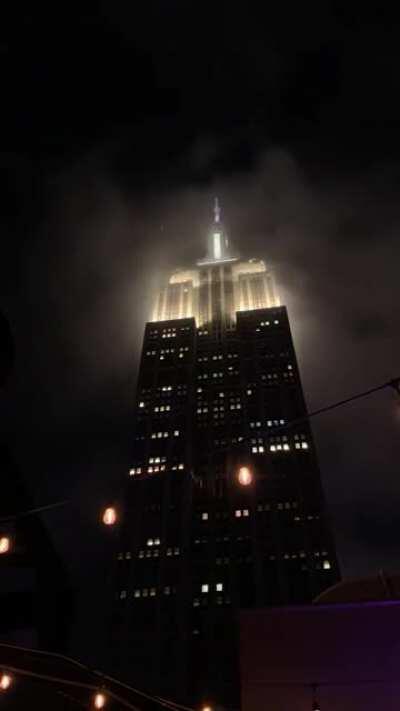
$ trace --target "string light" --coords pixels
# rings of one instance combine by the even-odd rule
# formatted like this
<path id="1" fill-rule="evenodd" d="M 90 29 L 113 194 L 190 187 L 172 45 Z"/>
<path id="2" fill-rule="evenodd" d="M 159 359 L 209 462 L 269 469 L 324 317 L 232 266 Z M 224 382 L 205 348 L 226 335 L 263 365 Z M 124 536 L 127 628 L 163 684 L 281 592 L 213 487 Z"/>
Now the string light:
<path id="1" fill-rule="evenodd" d="M 106 697 L 104 693 L 98 692 L 94 697 L 94 708 L 99 709 L 101 709 L 105 707 L 106 703 Z"/>
<path id="2" fill-rule="evenodd" d="M 253 480 L 253 475 L 249 467 L 245 466 L 241 466 L 239 469 L 238 475 L 238 479 L 239 483 L 243 486 L 247 486 L 251 484 Z"/>
<path id="3" fill-rule="evenodd" d="M 1 691 L 5 691 L 9 689 L 12 684 L 13 679 L 11 675 L 7 673 L 2 673 L 0 677 L 0 689 Z"/>
<path id="4" fill-rule="evenodd" d="M 1 536 L 0 539 L 0 554 L 5 554 L 10 552 L 11 546 L 11 540 L 9 536 Z"/>
<path id="5" fill-rule="evenodd" d="M 117 521 L 117 513 L 115 508 L 113 507 L 109 507 L 104 510 L 102 518 L 103 524 L 110 526 L 114 525 Z"/>

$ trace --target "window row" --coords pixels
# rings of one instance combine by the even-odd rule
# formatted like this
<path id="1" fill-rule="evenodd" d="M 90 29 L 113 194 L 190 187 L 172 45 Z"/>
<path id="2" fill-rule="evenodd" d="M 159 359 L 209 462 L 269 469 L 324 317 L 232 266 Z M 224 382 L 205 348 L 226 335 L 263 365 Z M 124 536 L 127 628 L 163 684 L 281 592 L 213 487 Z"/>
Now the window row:
<path id="1" fill-rule="evenodd" d="M 208 605 L 208 599 L 206 598 L 194 598 L 193 601 L 193 607 L 207 607 Z M 220 595 L 218 595 L 215 600 L 217 605 L 221 605 L 225 604 L 228 605 L 231 603 L 231 599 L 228 597 L 224 597 Z M 195 630 L 192 632 L 195 634 Z M 199 633 L 198 629 L 196 633 Z"/>
<path id="2" fill-rule="evenodd" d="M 292 501 L 294 502 L 287 501 L 289 502 L 279 502 L 275 504 L 265 503 L 261 503 L 257 505 L 257 512 L 266 511 L 270 511 L 275 509 L 278 510 L 289 510 L 298 508 L 298 501 Z"/>
<path id="3" fill-rule="evenodd" d="M 223 447 L 228 445 L 229 444 L 229 440 L 221 439 L 216 438 L 218 439 L 214 439 L 214 445 L 219 446 Z M 240 435 L 237 437 L 232 437 L 230 441 L 234 444 L 243 442 L 244 441 L 244 437 Z"/>
<path id="4" fill-rule="evenodd" d="M 135 599 L 156 597 L 158 593 L 167 596 L 174 595 L 176 592 L 176 588 L 173 586 L 164 586 L 160 592 L 156 587 L 133 589 L 133 598 Z M 122 600 L 122 593 L 125 593 L 124 598 L 128 597 L 127 596 L 127 591 L 121 591 L 120 597 Z"/>
<path id="5" fill-rule="evenodd" d="M 259 326 L 263 327 L 261 328 L 267 327 L 273 325 L 278 325 L 279 323 L 279 319 L 272 319 L 274 320 L 269 321 L 271 320 L 263 321 L 259 322 Z M 255 330 L 259 331 L 260 329 L 258 328 Z"/>
<path id="6" fill-rule="evenodd" d="M 266 423 L 268 427 L 276 427 L 281 426 L 285 424 L 285 420 L 283 419 L 273 419 L 275 420 L 267 419 Z M 248 426 L 252 429 L 257 428 L 261 428 L 263 425 L 262 421 L 250 421 Z"/>
<path id="7" fill-rule="evenodd" d="M 234 512 L 234 517 L 237 518 L 245 517 L 249 517 L 250 514 L 249 509 L 245 508 L 247 509 L 236 509 Z M 229 513 L 230 512 L 216 512 L 216 518 L 227 518 Z M 208 521 L 209 519 L 209 513 L 207 512 L 201 512 L 200 517 L 202 521 Z"/>
<path id="8" fill-rule="evenodd" d="M 197 375 L 197 380 L 201 380 L 216 379 L 222 379 L 226 375 L 230 376 L 235 375 L 239 375 L 239 371 L 232 366 L 228 366 L 226 373 L 222 371 L 217 371 L 210 373 L 201 373 Z"/>
<path id="9" fill-rule="evenodd" d="M 138 559 L 151 558 L 158 558 L 160 555 L 160 550 L 157 546 L 157 548 L 148 548 L 147 550 L 141 549 L 138 553 Z M 179 556 L 180 554 L 180 547 L 167 547 L 164 554 L 168 557 Z M 158 543 L 153 545 L 159 545 Z M 146 544 L 149 545 L 149 543 Z"/>
<path id="10" fill-rule="evenodd" d="M 198 362 L 208 362 L 208 360 L 212 360 L 214 361 L 219 360 L 223 360 L 224 357 L 223 354 L 215 354 L 211 356 L 206 355 L 200 356 L 197 359 Z"/>

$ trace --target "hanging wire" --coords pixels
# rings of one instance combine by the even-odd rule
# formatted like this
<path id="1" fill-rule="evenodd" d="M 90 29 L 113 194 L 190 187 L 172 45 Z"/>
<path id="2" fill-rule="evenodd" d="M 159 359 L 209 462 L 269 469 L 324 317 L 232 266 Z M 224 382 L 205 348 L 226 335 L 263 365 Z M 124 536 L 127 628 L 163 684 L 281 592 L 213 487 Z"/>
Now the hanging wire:
<path id="1" fill-rule="evenodd" d="M 15 514 L 7 515 L 9 516 L 0 517 L 0 523 L 12 522 L 25 517 L 39 513 L 57 508 L 71 503 L 71 500 L 65 500 L 56 502 L 34 508 L 30 509 L 26 511 Z"/>
<path id="2" fill-rule="evenodd" d="M 110 689 L 110 685 L 114 685 L 129 692 L 131 692 L 147 700 L 155 702 L 161 706 L 172 711 L 179 709 L 186 711 L 194 711 L 192 708 L 180 705 L 171 700 L 149 694 L 143 691 L 129 685 L 113 677 L 93 669 L 70 657 L 54 652 L 49 652 L 45 650 L 38 650 L 4 643 L 0 643 L 0 649 L 13 651 L 17 650 L 23 654 L 25 659 L 27 654 L 31 654 L 34 657 L 55 659 L 68 664 L 90 674 L 96 678 L 96 683 L 88 684 L 71 680 L 41 674 L 18 668 L 14 666 L 2 665 L 2 670 L 13 672 L 17 674 L 29 676 L 35 676 L 44 680 L 62 682 L 68 685 L 86 688 L 97 693 L 100 687 L 104 694 L 124 703 L 125 702 Z M 130 705 L 126 702 L 127 707 L 138 711 L 136 706 Z"/>
<path id="3" fill-rule="evenodd" d="M 274 433 L 287 430 L 311 419 L 312 418 L 348 404 L 357 400 L 371 395 L 387 388 L 392 388 L 400 397 L 400 377 L 396 377 L 379 385 L 336 402 L 313 411 L 282 425 L 278 425 L 272 429 Z M 4 517 L 0 517 L 0 523 L 13 522 L 21 518 L 54 509 L 72 503 L 70 499 L 65 500 L 37 507 L 20 513 L 9 515 Z M 220 452 L 229 451 L 234 449 L 236 445 L 231 444 L 229 447 L 217 450 Z M 188 471 L 195 484 L 198 483 L 198 478 L 194 475 L 192 471 Z M 142 481 L 151 477 L 145 474 L 138 476 L 138 480 Z M 245 443 L 240 443 L 241 448 Z"/>
<path id="4" fill-rule="evenodd" d="M 312 418 L 348 404 L 359 399 L 366 397 L 387 388 L 393 388 L 400 396 L 400 377 L 398 377 L 385 382 L 380 385 L 361 392 L 341 400 L 308 413 L 304 416 L 295 419 L 285 424 L 274 427 L 274 431 L 284 430 L 302 423 Z"/>

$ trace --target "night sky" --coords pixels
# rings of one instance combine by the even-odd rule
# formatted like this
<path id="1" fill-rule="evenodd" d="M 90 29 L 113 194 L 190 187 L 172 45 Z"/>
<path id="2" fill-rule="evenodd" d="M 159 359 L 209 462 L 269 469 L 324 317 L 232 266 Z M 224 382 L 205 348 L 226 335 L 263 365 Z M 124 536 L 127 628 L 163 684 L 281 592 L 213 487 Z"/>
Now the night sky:
<path id="1" fill-rule="evenodd" d="M 47 514 L 45 519 L 78 594 L 78 619 L 71 652 L 90 659 L 99 633 L 100 607 L 93 604 L 107 577 L 105 534 L 96 524 L 100 504 L 119 495 L 132 450 L 133 400 L 142 333 L 157 287 L 168 271 L 203 256 L 214 194 L 219 196 L 231 241 L 244 257 L 261 257 L 274 269 L 282 300 L 288 307 L 308 404 L 312 410 L 400 375 L 399 248 L 400 115 L 398 26 L 382 7 L 371 13 L 363 3 L 314 3 L 152 2 L 140 3 L 82 3 L 80 15 L 72 3 L 56 2 L 51 10 L 23 3 L 1 23 L 1 213 L 0 308 L 11 323 L 17 354 L 14 373 L 1 400 L 2 429 L 36 503 L 43 504 L 70 496 L 72 506 Z M 316 419 L 314 425 L 324 483 L 344 575 L 351 576 L 397 570 L 400 547 L 400 399 L 386 391 Z"/>

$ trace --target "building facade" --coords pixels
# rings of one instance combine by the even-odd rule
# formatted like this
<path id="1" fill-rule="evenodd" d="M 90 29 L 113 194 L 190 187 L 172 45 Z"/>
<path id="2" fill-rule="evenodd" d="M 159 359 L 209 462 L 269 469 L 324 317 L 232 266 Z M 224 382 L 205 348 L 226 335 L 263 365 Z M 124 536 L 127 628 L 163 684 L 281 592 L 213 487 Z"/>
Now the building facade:
<path id="1" fill-rule="evenodd" d="M 318 465 L 303 394 L 286 308 L 280 304 L 271 274 L 262 260 L 242 261 L 231 253 L 217 203 L 209 236 L 207 257 L 193 268 L 174 273 L 159 294 L 152 320 L 146 325 L 138 381 L 132 466 L 127 477 L 123 531 L 118 555 L 117 602 L 113 620 L 113 656 L 118 672 L 140 687 L 194 705 L 208 704 L 228 708 L 239 708 L 238 613 L 240 609 L 309 602 L 338 579 L 339 573 L 333 541 L 326 518 Z"/>

